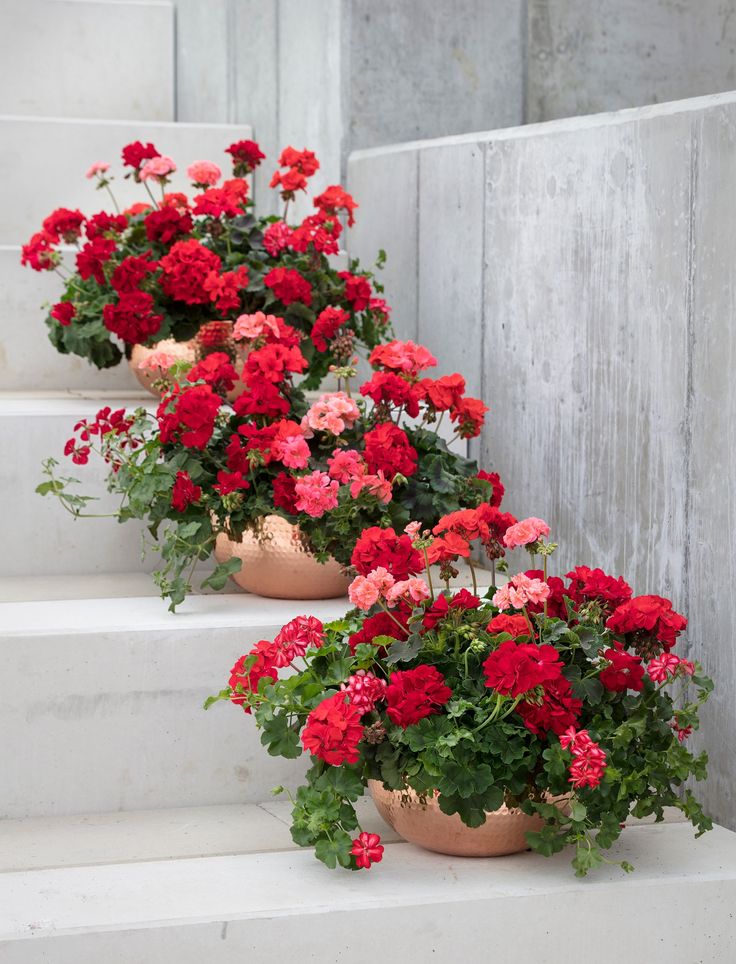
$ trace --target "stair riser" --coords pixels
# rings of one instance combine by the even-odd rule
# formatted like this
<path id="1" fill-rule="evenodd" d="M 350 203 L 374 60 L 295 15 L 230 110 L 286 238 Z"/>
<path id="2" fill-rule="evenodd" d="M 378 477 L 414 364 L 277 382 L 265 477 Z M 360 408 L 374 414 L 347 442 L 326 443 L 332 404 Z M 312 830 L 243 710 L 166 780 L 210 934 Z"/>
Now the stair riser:
<path id="1" fill-rule="evenodd" d="M 0 114 L 120 118 L 171 121 L 174 117 L 174 11 L 171 3 L 128 3 L 25 0 L 0 4 L 0 34 L 5 40 L 0 66 Z M 46 151 L 46 158 L 56 161 L 59 144 Z M 60 62 L 60 51 L 68 55 Z"/>
<path id="2" fill-rule="evenodd" d="M 130 631 L 0 639 L 0 656 L 4 668 L 0 684 L 1 769 L 0 818 L 254 802 L 269 798 L 273 785 L 298 783 L 303 763 L 268 757 L 252 719 L 237 707 L 221 703 L 204 712 L 204 698 L 224 688 L 233 662 L 261 638 L 273 638 L 283 622 L 297 612 L 309 612 L 312 604 L 286 604 L 287 610 L 270 625 L 188 630 L 186 614 L 173 618 L 168 630 L 141 629 L 131 620 Z M 335 603 L 334 615 L 345 607 Z"/>
<path id="3" fill-rule="evenodd" d="M 78 208 L 87 214 L 112 207 L 107 192 L 94 190 L 94 182 L 85 179 L 85 172 L 94 161 L 108 161 L 112 166 L 110 173 L 116 175 L 112 187 L 121 207 L 149 199 L 144 186 L 123 178 L 120 151 L 125 144 L 135 140 L 152 141 L 162 154 L 171 156 L 178 166 L 168 190 L 192 193 L 192 188 L 186 176 L 186 169 L 193 161 L 207 159 L 215 161 L 230 176 L 229 156 L 222 151 L 235 140 L 252 136 L 251 128 L 246 125 L 161 124 L 140 122 L 37 119 L 0 116 L 0 142 L 5 146 L 0 155 L 0 210 L 4 211 L 0 231 L 0 244 L 22 244 L 40 228 L 42 220 L 57 207 Z M 53 154 L 53 176 L 50 176 L 50 150 Z M 63 140 L 64 150 L 56 149 Z"/>
<path id="4" fill-rule="evenodd" d="M 58 301 L 63 291 L 61 279 L 54 273 L 33 271 L 20 265 L 20 246 L 0 247 L 0 391 L 53 391 L 92 389 L 125 392 L 140 388 L 125 362 L 112 369 L 99 370 L 84 359 L 71 355 L 61 355 L 51 346 L 44 320 L 47 311 L 41 305 Z"/>
<path id="5" fill-rule="evenodd" d="M 150 554 L 141 562 L 142 525 L 134 520 L 121 525 L 113 518 L 75 519 L 51 496 L 41 497 L 35 493 L 35 486 L 43 480 L 41 461 L 51 455 L 60 462 L 58 473 L 82 480 L 81 492 L 101 498 L 89 506 L 88 511 L 98 513 L 110 512 L 120 504 L 120 498 L 109 495 L 105 488 L 105 465 L 94 457 L 87 466 L 76 466 L 63 453 L 64 442 L 72 435 L 73 426 L 80 417 L 93 415 L 107 402 L 91 400 L 79 403 L 54 399 L 28 409 L 20 405 L 14 414 L 0 414 L 0 451 L 14 455 L 0 462 L 0 504 L 6 507 L 3 528 L 4 553 L 0 562 L 0 576 L 32 574 L 60 574 L 134 571 L 144 567 L 150 571 L 158 565 L 157 556 Z M 128 402 L 134 407 L 141 400 L 133 399 Z"/>

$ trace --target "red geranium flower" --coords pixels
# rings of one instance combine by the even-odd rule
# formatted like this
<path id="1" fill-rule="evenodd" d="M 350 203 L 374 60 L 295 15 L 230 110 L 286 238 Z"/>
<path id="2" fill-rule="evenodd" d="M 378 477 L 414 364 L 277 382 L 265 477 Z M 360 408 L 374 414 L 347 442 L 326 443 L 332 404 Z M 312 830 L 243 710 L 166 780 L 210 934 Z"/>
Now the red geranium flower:
<path id="1" fill-rule="evenodd" d="M 361 710 L 348 703 L 344 693 L 340 692 L 327 698 L 311 711 L 301 735 L 303 748 L 332 766 L 339 766 L 344 763 L 357 763 L 359 758 L 358 746 L 363 735 L 363 727 L 360 722 Z"/>
<path id="2" fill-rule="evenodd" d="M 496 507 L 500 507 L 505 492 L 505 488 L 498 473 L 494 472 L 487 472 L 484 470 L 480 470 L 477 475 L 478 479 L 491 483 L 493 495 L 489 501 L 492 506 Z"/>
<path id="3" fill-rule="evenodd" d="M 146 160 L 161 156 L 152 143 L 144 144 L 139 140 L 123 147 L 122 152 L 122 160 L 124 165 L 132 168 L 137 172 Z"/>
<path id="4" fill-rule="evenodd" d="M 643 689 L 644 670 L 641 658 L 615 648 L 610 648 L 604 651 L 604 658 L 611 664 L 602 670 L 599 676 L 600 681 L 605 688 L 614 692 L 623 692 L 629 689 L 639 692 Z"/>
<path id="5" fill-rule="evenodd" d="M 101 211 L 87 219 L 85 226 L 85 234 L 90 241 L 97 236 L 109 233 L 119 234 L 127 228 L 128 224 L 128 219 L 123 215 L 111 215 L 106 212 Z"/>
<path id="6" fill-rule="evenodd" d="M 298 301 L 310 306 L 312 299 L 312 289 L 310 284 L 297 270 L 278 267 L 268 272 L 263 278 L 264 284 L 272 290 L 279 301 L 286 306 Z"/>
<path id="7" fill-rule="evenodd" d="M 500 613 L 491 620 L 486 628 L 487 632 L 493 635 L 496 634 L 507 633 L 516 638 L 523 636 L 530 636 L 530 630 L 526 619 L 523 615 Z"/>
<path id="8" fill-rule="evenodd" d="M 360 388 L 361 394 L 372 399 L 376 405 L 386 404 L 398 407 L 404 407 L 408 416 L 413 418 L 418 416 L 421 393 L 418 386 L 393 372 L 378 371 L 374 373 L 369 381 L 364 383 Z"/>
<path id="9" fill-rule="evenodd" d="M 258 691 L 258 685 L 261 679 L 266 678 L 274 682 L 278 679 L 277 671 L 272 662 L 272 643 L 266 640 L 260 640 L 249 653 L 241 657 L 232 668 L 228 684 L 233 691 L 238 685 L 242 687 L 243 695 L 233 693 L 230 698 L 233 703 L 241 705 L 246 713 L 251 713 L 251 707 L 245 703 L 248 696 Z M 246 665 L 248 661 L 252 662 L 250 668 L 246 670 Z M 255 656 L 255 661 L 251 658 Z"/>
<path id="10" fill-rule="evenodd" d="M 192 481 L 188 473 L 184 471 L 177 472 L 171 495 L 171 505 L 174 510 L 180 512 L 184 512 L 189 505 L 198 502 L 202 494 L 202 489 Z"/>
<path id="11" fill-rule="evenodd" d="M 157 271 L 157 263 L 149 260 L 148 254 L 141 256 L 128 256 L 113 271 L 110 281 L 111 286 L 120 294 L 136 291 L 149 273 Z"/>
<path id="12" fill-rule="evenodd" d="M 404 729 L 435 713 L 448 702 L 452 695 L 452 691 L 445 683 L 444 676 L 433 666 L 421 665 L 413 669 L 391 673 L 386 691 L 387 713 L 390 720 Z"/>
<path id="13" fill-rule="evenodd" d="M 165 444 L 178 436 L 181 443 L 187 447 L 203 449 L 213 434 L 216 419 L 222 400 L 212 390 L 209 385 L 197 385 L 185 389 L 181 394 L 166 396 L 159 407 L 157 414 L 160 427 L 161 441 Z M 165 411 L 174 400 L 174 412 Z"/>
<path id="14" fill-rule="evenodd" d="M 348 640 L 351 652 L 355 652 L 356 647 L 361 644 L 372 644 L 375 639 L 380 636 L 386 636 L 396 640 L 403 639 L 409 635 L 408 620 L 412 610 L 403 602 L 399 607 L 392 610 L 391 614 L 381 611 L 365 619 L 360 630 L 352 634 Z"/>
<path id="15" fill-rule="evenodd" d="M 261 162 L 265 157 L 257 143 L 251 140 L 241 140 L 230 145 L 224 152 L 230 154 L 233 160 L 233 169 L 236 176 L 245 176 L 252 172 Z"/>
<path id="16" fill-rule="evenodd" d="M 153 297 L 145 292 L 133 291 L 121 294 L 117 304 L 106 304 L 103 308 L 103 323 L 107 329 L 117 335 L 125 342 L 131 344 L 144 343 L 159 330 L 163 321 L 163 316 L 152 313 L 153 303 Z"/>
<path id="17" fill-rule="evenodd" d="M 350 318 L 349 313 L 339 308 L 329 306 L 320 312 L 311 331 L 311 338 L 318 351 L 323 352 L 328 349 L 328 341 L 333 339 L 340 327 L 347 323 Z"/>
<path id="18" fill-rule="evenodd" d="M 99 285 L 105 284 L 105 278 L 103 265 L 109 260 L 116 249 L 115 240 L 96 237 L 91 241 L 87 242 L 78 253 L 76 257 L 76 263 L 81 279 L 86 280 L 93 276 Z"/>
<path id="19" fill-rule="evenodd" d="M 274 478 L 272 485 L 274 505 L 293 515 L 296 511 L 296 495 L 295 491 L 296 479 L 283 471 Z"/>
<path id="20" fill-rule="evenodd" d="M 582 701 L 573 696 L 571 685 L 563 676 L 546 682 L 542 686 L 542 702 L 521 700 L 516 711 L 522 718 L 526 727 L 532 732 L 538 735 L 543 735 L 550 731 L 558 735 L 562 734 L 571 726 L 576 724 L 582 710 Z"/>
<path id="21" fill-rule="evenodd" d="M 562 670 L 560 655 L 556 648 L 550 645 L 539 646 L 531 643 L 519 643 L 514 640 L 506 640 L 490 654 L 483 665 L 485 676 L 485 685 L 504 695 L 519 696 L 546 682 L 560 678 Z"/>
<path id="22" fill-rule="evenodd" d="M 78 210 L 71 210 L 63 208 L 59 208 L 46 217 L 42 223 L 43 230 L 48 234 L 49 238 L 55 242 L 62 240 L 67 243 L 72 243 L 80 237 L 82 226 L 85 220 L 84 215 Z"/>
<path id="23" fill-rule="evenodd" d="M 565 575 L 570 581 L 568 594 L 578 605 L 587 601 L 596 600 L 602 603 L 605 610 L 609 613 L 632 597 L 632 589 L 621 577 L 615 578 L 608 575 L 600 568 L 592 569 L 586 566 L 579 566 Z"/>
<path id="24" fill-rule="evenodd" d="M 618 634 L 654 638 L 667 650 L 671 649 L 675 644 L 677 636 L 687 627 L 687 619 L 673 610 L 671 601 L 655 595 L 646 595 L 632 598 L 618 607 L 608 619 L 606 623 L 607 628 Z"/>
<path id="25" fill-rule="evenodd" d="M 30 266 L 34 271 L 52 270 L 59 261 L 60 256 L 53 246 L 53 240 L 44 230 L 33 235 L 29 242 L 23 245 L 21 253 L 21 264 Z"/>
<path id="26" fill-rule="evenodd" d="M 238 378 L 237 371 L 233 366 L 228 355 L 223 352 L 212 352 L 192 367 L 187 374 L 187 378 L 191 383 L 200 380 L 204 381 L 209 385 L 220 395 L 232 390 Z"/>
<path id="27" fill-rule="evenodd" d="M 370 474 L 376 474 L 382 471 L 390 482 L 399 473 L 407 477 L 415 475 L 418 465 L 418 457 L 416 449 L 412 446 L 405 432 L 393 423 L 386 422 L 365 433 L 364 457 Z"/>
<path id="28" fill-rule="evenodd" d="M 468 439 L 477 437 L 482 429 L 485 414 L 489 409 L 481 400 L 467 397 L 453 406 L 450 412 L 451 421 L 458 423 L 458 434 L 463 438 Z"/>
<path id="29" fill-rule="evenodd" d="M 397 580 L 404 580 L 422 571 L 424 567 L 422 558 L 413 546 L 410 537 L 405 534 L 397 535 L 393 528 L 374 527 L 363 530 L 354 547 L 351 558 L 351 564 L 360 575 L 366 575 L 375 568 L 384 567 Z"/>
<path id="30" fill-rule="evenodd" d="M 175 243 L 167 254 L 161 258 L 159 263 L 163 272 L 161 280 L 162 290 L 171 298 L 189 304 L 208 304 L 211 296 L 204 286 L 211 272 L 219 273 L 222 264 L 219 256 L 207 248 L 196 239 L 192 238 Z"/>
<path id="31" fill-rule="evenodd" d="M 384 848 L 380 843 L 380 836 L 376 834 L 361 832 L 358 838 L 354 839 L 352 843 L 351 853 L 355 858 L 356 866 L 361 869 L 369 869 L 372 863 L 376 863 L 381 861 L 383 856 Z"/>
<path id="32" fill-rule="evenodd" d="M 418 387 L 422 397 L 437 411 L 447 411 L 461 403 L 465 390 L 465 379 L 459 374 L 450 375 L 435 379 L 426 378 L 420 381 Z"/>
<path id="33" fill-rule="evenodd" d="M 350 272 L 339 272 L 339 277 L 343 279 L 345 283 L 344 297 L 351 304 L 353 311 L 357 312 L 362 311 L 367 308 L 370 302 L 372 294 L 372 290 L 369 282 L 363 275 L 355 275 Z"/>
<path id="34" fill-rule="evenodd" d="M 338 185 L 331 185 L 325 189 L 322 193 L 313 199 L 314 206 L 329 215 L 335 215 L 342 210 L 346 211 L 348 215 L 348 225 L 351 226 L 355 223 L 353 213 L 359 205 L 355 202 L 351 195 Z"/>
<path id="35" fill-rule="evenodd" d="M 70 302 L 61 302 L 54 305 L 50 311 L 50 316 L 59 322 L 64 327 L 69 326 L 76 314 L 76 307 Z"/>
<path id="36" fill-rule="evenodd" d="M 175 207 L 167 206 L 153 211 L 146 216 L 144 220 L 145 229 L 148 240 L 165 244 L 169 243 L 179 236 L 188 234 L 192 230 L 193 224 L 191 216 L 187 213 L 181 214 Z"/>

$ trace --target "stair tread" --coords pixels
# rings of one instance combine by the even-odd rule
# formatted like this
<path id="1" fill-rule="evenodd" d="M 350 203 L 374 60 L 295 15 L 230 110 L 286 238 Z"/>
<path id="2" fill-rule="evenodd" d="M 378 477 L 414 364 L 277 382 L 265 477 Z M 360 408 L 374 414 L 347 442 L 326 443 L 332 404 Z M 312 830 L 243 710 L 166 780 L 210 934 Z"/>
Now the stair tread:
<path id="1" fill-rule="evenodd" d="M 717 883 L 725 901 L 736 892 L 736 834 L 719 827 L 697 841 L 688 825 L 674 823 L 628 829 L 611 851 L 615 858 L 629 860 L 637 869 L 630 879 L 616 866 L 600 867 L 586 882 L 575 879 L 569 866 L 569 851 L 547 858 L 529 852 L 490 860 L 454 858 L 424 851 L 405 843 L 388 843 L 383 863 L 368 875 L 327 871 L 308 851 L 281 851 L 16 872 L 0 875 L 0 940 L 152 927 L 173 927 L 177 922 L 198 923 L 297 917 L 328 912 L 355 915 L 356 911 L 480 902 L 502 909 L 511 897 L 521 911 L 526 900 L 533 909 L 535 899 L 574 898 L 577 915 L 585 915 L 587 901 L 593 909 L 604 899 L 608 908 L 618 895 L 650 894 L 655 885 L 677 889 L 686 884 Z M 720 926 L 733 929 L 732 922 Z"/>

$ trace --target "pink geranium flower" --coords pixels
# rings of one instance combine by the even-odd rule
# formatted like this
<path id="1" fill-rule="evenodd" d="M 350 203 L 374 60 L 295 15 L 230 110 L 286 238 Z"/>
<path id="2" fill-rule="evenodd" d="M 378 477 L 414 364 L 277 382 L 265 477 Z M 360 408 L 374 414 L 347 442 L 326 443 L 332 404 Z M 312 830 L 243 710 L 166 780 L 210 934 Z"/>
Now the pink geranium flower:
<path id="1" fill-rule="evenodd" d="M 91 179 L 99 174 L 103 174 L 109 170 L 110 166 L 109 162 L 103 162 L 99 161 L 93 163 L 86 172 L 86 178 Z"/>
<path id="2" fill-rule="evenodd" d="M 503 542 L 505 546 L 511 549 L 532 544 L 549 535 L 550 527 L 543 519 L 531 517 L 520 521 L 507 529 L 503 537 Z"/>
<path id="3" fill-rule="evenodd" d="M 513 608 L 522 609 L 529 603 L 542 604 L 547 600 L 550 594 L 550 586 L 542 580 L 535 578 L 531 578 L 520 572 L 512 578 L 509 583 L 499 589 L 494 595 L 492 601 L 497 608 L 502 611 Z"/>
<path id="4" fill-rule="evenodd" d="M 139 175 L 141 180 L 154 179 L 154 178 L 162 181 L 166 179 L 168 175 L 176 171 L 176 165 L 172 158 L 164 155 L 148 159 L 143 165 Z"/>
<path id="5" fill-rule="evenodd" d="M 304 421 L 308 427 L 314 431 L 325 431 L 337 436 L 341 435 L 345 430 L 351 428 L 360 415 L 360 411 L 355 402 L 344 392 L 324 393 L 311 407 L 306 414 Z"/>
<path id="6" fill-rule="evenodd" d="M 317 470 L 307 475 L 302 477 L 297 480 L 295 485 L 296 509 L 302 511 L 315 518 L 319 518 L 337 506 L 339 483 L 331 478 L 324 472 Z"/>
<path id="7" fill-rule="evenodd" d="M 215 185 L 223 174 L 218 164 L 205 160 L 192 163 L 187 169 L 187 175 L 196 186 L 204 186 L 209 187 Z"/>

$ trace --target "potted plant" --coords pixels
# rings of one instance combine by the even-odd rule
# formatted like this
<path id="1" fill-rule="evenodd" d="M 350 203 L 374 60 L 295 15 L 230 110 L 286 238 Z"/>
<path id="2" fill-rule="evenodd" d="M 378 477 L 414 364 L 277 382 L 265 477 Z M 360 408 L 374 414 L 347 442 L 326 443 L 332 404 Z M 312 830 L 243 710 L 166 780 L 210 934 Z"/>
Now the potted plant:
<path id="1" fill-rule="evenodd" d="M 497 476 L 480 473 L 476 464 L 456 451 L 440 431 L 445 417 L 459 441 L 479 434 L 486 408 L 480 401 L 466 396 L 462 376 L 426 377 L 436 360 L 423 346 L 396 341 L 375 347 L 369 358 L 374 373 L 355 396 L 350 392 L 355 369 L 347 364 L 334 369 L 338 389 L 310 400 L 295 380 L 308 369 L 304 334 L 280 317 L 258 313 L 237 319 L 232 337 L 248 348 L 243 368 L 239 372 L 224 353 L 214 353 L 193 366 L 177 362 L 177 383 L 164 395 L 155 414 L 142 407 L 132 412 L 101 410 L 96 419 L 79 421 L 64 451 L 76 464 L 84 464 L 95 453 L 109 465 L 109 488 L 122 497 L 117 519 L 144 519 L 163 560 L 154 577 L 173 607 L 189 592 L 195 567 L 215 550 L 219 565 L 204 583 L 220 589 L 231 574 L 249 591 L 295 598 L 320 598 L 345 594 L 350 580 L 345 574 L 360 534 L 371 527 L 402 529 L 412 517 L 431 527 L 445 514 L 489 502 L 507 525 L 516 520 L 498 511 L 503 489 Z M 77 494 L 75 478 L 58 477 L 56 459 L 45 462 L 46 481 L 37 488 L 42 495 L 54 495 L 76 517 L 87 513 L 89 497 Z M 309 340 L 318 353 L 326 349 L 323 333 L 313 330 Z M 245 387 L 230 405 L 225 397 L 239 378 Z M 286 537 L 274 528 L 274 520 L 287 526 Z"/>
<path id="2" fill-rule="evenodd" d="M 620 835 L 628 815 L 662 818 L 664 807 L 678 807 L 702 833 L 712 826 L 685 781 L 705 777 L 706 754 L 693 755 L 685 745 L 712 685 L 696 665 L 672 652 L 687 623 L 666 598 L 634 595 L 624 580 L 581 565 L 562 578 L 545 576 L 547 559 L 556 547 L 548 542 L 549 526 L 535 517 L 507 526 L 500 540 L 504 549 L 524 548 L 544 560 L 543 568 L 521 571 L 483 597 L 465 590 L 437 592 L 419 573 L 422 564 L 440 558 L 448 568 L 478 541 L 498 555 L 491 511 L 486 504 L 440 520 L 431 532 L 413 522 L 401 536 L 364 538 L 356 549 L 362 569 L 349 588 L 355 610 L 325 627 L 312 616 L 297 617 L 271 641 L 260 641 L 234 664 L 226 689 L 206 702 L 231 701 L 253 716 L 268 753 L 292 759 L 306 752 L 312 761 L 304 783 L 292 797 L 292 836 L 299 845 L 315 847 L 316 856 L 330 867 L 366 868 L 383 857 L 379 836 L 361 830 L 354 804 L 368 787 L 382 816 L 404 837 L 427 848 L 453 854 L 494 855 L 530 848 L 548 856 L 569 845 L 576 874 L 582 876 L 608 858 L 603 853 Z"/>
<path id="3" fill-rule="evenodd" d="M 114 209 L 85 216 L 81 211 L 59 208 L 44 219 L 42 227 L 22 249 L 22 263 L 38 271 L 55 271 L 63 280 L 63 293 L 46 317 L 50 340 L 60 353 L 80 355 L 101 369 L 118 365 L 125 356 L 139 382 L 149 390 L 177 360 L 195 363 L 211 351 L 225 352 L 241 363 L 232 335 L 235 318 L 261 311 L 277 315 L 304 334 L 316 330 L 322 349 L 307 341 L 302 346 L 308 361 L 306 388 L 318 386 L 330 365 L 349 359 L 354 344 L 371 348 L 386 337 L 390 309 L 379 295 L 383 288 L 354 260 L 341 272 L 329 260 L 338 253 L 344 218 L 352 226 L 357 203 L 339 185 L 333 185 L 314 198 L 315 211 L 296 226 L 287 223 L 289 205 L 320 166 L 313 152 L 286 147 L 270 184 L 285 202 L 282 217 L 257 217 L 253 211 L 248 177 L 265 158 L 257 143 L 244 139 L 227 147 L 234 175 L 226 180 L 219 165 L 211 161 L 194 162 L 187 170 L 195 195 L 168 190 L 176 164 L 152 145 L 135 142 L 122 148 L 122 160 L 127 173 L 141 188 L 142 200 L 121 211 L 113 192 L 109 162 L 93 163 L 86 176 L 110 196 Z M 65 266 L 64 245 L 74 250 L 74 269 Z"/>

